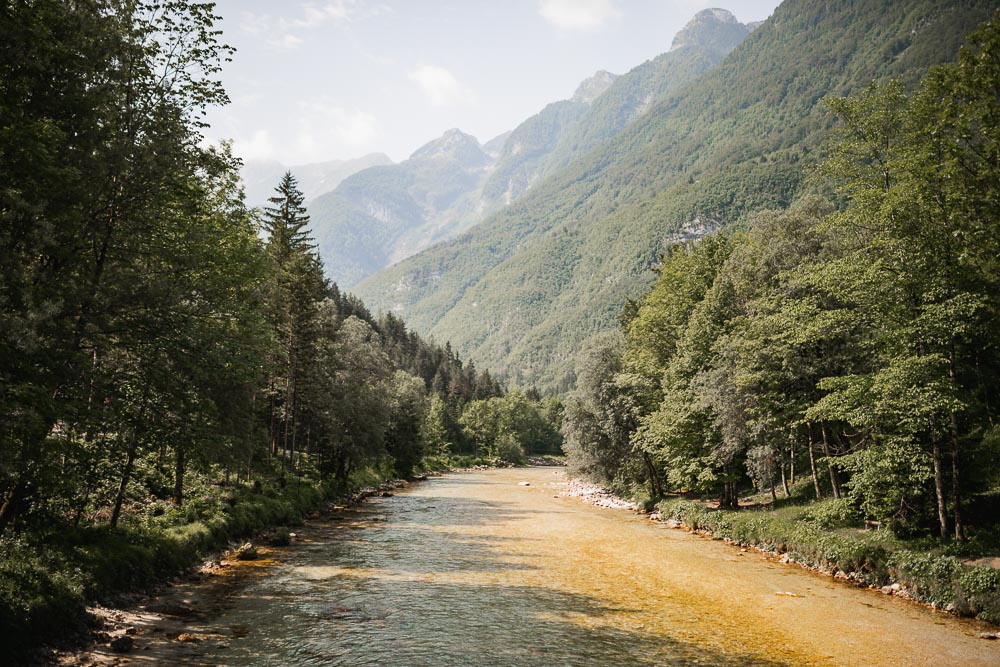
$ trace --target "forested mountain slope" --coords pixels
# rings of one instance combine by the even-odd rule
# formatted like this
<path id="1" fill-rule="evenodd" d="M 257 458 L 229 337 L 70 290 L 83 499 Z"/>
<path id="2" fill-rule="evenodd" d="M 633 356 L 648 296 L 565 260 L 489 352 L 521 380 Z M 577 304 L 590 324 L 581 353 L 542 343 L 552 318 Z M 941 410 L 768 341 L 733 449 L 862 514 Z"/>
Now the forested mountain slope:
<path id="1" fill-rule="evenodd" d="M 493 210 L 508 204 L 524 193 L 541 174 L 546 167 L 548 158 L 564 136 L 578 126 L 581 120 L 587 113 L 595 99 L 599 99 L 617 77 L 609 72 L 600 71 L 580 84 L 572 98 L 549 104 L 541 111 L 523 122 L 509 134 L 503 145 L 495 168 L 484 185 L 481 195 L 484 209 Z"/>
<path id="2" fill-rule="evenodd" d="M 476 157 L 469 166 L 448 156 L 447 151 L 436 151 L 434 160 L 420 151 L 403 163 L 360 172 L 334 191 L 308 204 L 328 276 L 349 288 L 375 271 L 411 256 L 437 242 L 449 240 L 508 205 L 561 166 L 618 133 L 651 106 L 686 85 L 717 64 L 751 31 L 726 10 L 703 10 L 674 38 L 671 50 L 619 77 L 601 70 L 581 83 L 570 99 L 553 102 L 506 134 L 493 139 L 480 148 L 491 158 L 485 164 Z M 462 136 L 470 147 L 472 138 L 453 130 L 436 142 Z"/>
<path id="3" fill-rule="evenodd" d="M 951 60 L 966 36 L 999 5 L 995 0 L 870 2 L 787 0 L 719 66 L 630 125 L 625 131 L 530 190 L 524 197 L 455 240 L 430 249 L 361 283 L 355 291 L 372 307 L 402 313 L 415 329 L 451 341 L 462 354 L 519 381 L 557 390 L 573 385 L 570 359 L 583 339 L 614 326 L 620 304 L 648 286 L 659 254 L 676 240 L 740 220 L 748 211 L 785 206 L 804 190 L 806 167 L 833 119 L 824 111 L 823 97 L 854 92 L 875 79 L 895 77 L 912 84 L 933 63 Z"/>
<path id="4" fill-rule="evenodd" d="M 619 133 L 630 123 L 651 108 L 719 63 L 751 33 L 752 27 L 739 23 L 733 14 L 724 9 L 707 9 L 700 12 L 674 37 L 670 50 L 638 66 L 618 79 L 607 92 L 596 100 L 585 116 L 561 140 L 544 164 L 544 174 L 548 175 L 564 167 Z"/>

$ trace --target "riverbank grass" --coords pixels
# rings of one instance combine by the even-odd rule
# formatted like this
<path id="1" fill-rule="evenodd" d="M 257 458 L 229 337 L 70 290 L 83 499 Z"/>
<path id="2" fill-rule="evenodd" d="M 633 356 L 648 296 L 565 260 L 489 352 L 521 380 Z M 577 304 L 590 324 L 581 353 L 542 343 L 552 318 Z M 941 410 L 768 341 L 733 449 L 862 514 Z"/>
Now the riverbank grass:
<path id="1" fill-rule="evenodd" d="M 990 549 L 996 536 L 985 535 L 965 544 L 944 544 L 925 538 L 904 539 L 895 535 L 885 527 L 869 528 L 846 500 L 827 499 L 809 502 L 794 500 L 750 507 L 739 511 L 721 510 L 703 502 L 674 498 L 659 502 L 656 509 L 662 519 L 736 544 L 782 555 L 783 559 L 857 583 L 882 589 L 886 593 L 902 595 L 963 616 L 974 617 L 1000 625 L 1000 570 L 967 563 L 970 559 Z"/>

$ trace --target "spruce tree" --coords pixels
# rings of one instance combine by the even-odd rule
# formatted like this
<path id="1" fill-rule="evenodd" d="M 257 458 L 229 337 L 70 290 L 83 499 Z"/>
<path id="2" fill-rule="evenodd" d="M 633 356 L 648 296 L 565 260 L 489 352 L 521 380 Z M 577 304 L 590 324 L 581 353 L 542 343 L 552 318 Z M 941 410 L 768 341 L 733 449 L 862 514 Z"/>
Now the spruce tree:
<path id="1" fill-rule="evenodd" d="M 294 454 L 299 420 L 297 395 L 308 366 L 302 361 L 309 358 L 315 341 L 314 328 L 318 303 L 327 293 L 319 257 L 308 229 L 309 217 L 303 204 L 304 198 L 293 175 L 286 171 L 269 202 L 273 205 L 265 207 L 262 225 L 268 236 L 266 250 L 271 262 L 272 276 L 270 294 L 269 314 L 279 345 L 272 367 L 272 377 L 269 389 L 269 424 L 271 453 L 276 454 L 280 444 L 284 458 Z"/>

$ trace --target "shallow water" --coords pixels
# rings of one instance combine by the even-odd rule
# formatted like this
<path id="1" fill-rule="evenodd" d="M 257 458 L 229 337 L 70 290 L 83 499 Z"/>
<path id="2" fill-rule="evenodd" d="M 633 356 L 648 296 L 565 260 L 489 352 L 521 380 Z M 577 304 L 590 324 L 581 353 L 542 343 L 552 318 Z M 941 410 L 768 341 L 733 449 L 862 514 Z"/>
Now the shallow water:
<path id="1" fill-rule="evenodd" d="M 561 469 L 537 468 L 454 474 L 417 484 L 393 497 L 374 499 L 338 520 L 312 522 L 267 574 L 223 587 L 210 615 L 190 631 L 203 640 L 175 660 L 188 664 L 339 665 L 1000 665 L 1000 646 L 973 636 L 980 627 L 901 600 L 862 590 L 707 539 L 664 528 L 627 511 L 599 509 L 569 498 L 555 498 L 564 479 Z M 147 653 L 168 661 L 169 653 Z"/>

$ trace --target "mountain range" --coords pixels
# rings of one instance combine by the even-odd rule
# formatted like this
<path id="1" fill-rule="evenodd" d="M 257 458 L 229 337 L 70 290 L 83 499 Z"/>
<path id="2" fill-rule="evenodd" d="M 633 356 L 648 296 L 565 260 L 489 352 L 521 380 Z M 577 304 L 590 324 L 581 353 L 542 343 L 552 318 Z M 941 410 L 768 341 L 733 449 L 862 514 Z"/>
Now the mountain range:
<path id="1" fill-rule="evenodd" d="M 587 114 L 596 114 L 604 98 L 628 100 L 615 107 L 626 116 L 620 127 L 596 130 L 578 120 L 577 131 L 594 138 L 562 158 L 559 146 L 570 134 L 564 133 L 522 194 L 453 240 L 439 244 L 365 279 L 352 290 L 372 308 L 401 314 L 415 330 L 449 341 L 462 355 L 519 383 L 557 391 L 573 386 L 573 357 L 585 338 L 613 327 L 625 302 L 641 293 L 651 281 L 658 258 L 672 243 L 746 220 L 755 210 L 784 207 L 808 189 L 822 187 L 805 178 L 833 121 L 822 98 L 846 95 L 891 76 L 911 85 L 934 63 L 952 60 L 967 34 L 998 8 L 994 0 L 871 0 L 867 2 L 787 0 L 767 20 L 746 36 L 715 66 L 678 68 L 678 83 L 646 103 L 642 94 L 623 94 L 643 66 L 616 80 L 590 106 Z M 706 10 L 695 19 L 709 26 L 730 25 L 728 11 Z M 686 36 L 663 59 L 703 44 Z"/>
<path id="2" fill-rule="evenodd" d="M 696 15 L 674 39 L 672 49 L 620 76 L 601 70 L 580 84 L 571 98 L 552 103 L 510 131 L 480 146 L 475 138 L 453 129 L 428 144 L 401 163 L 363 170 L 344 180 L 336 189 L 308 203 L 313 227 L 328 276 L 345 288 L 438 242 L 452 239 L 519 199 L 543 179 L 617 134 L 651 107 L 722 61 L 752 30 L 725 10 L 706 10 Z"/>

